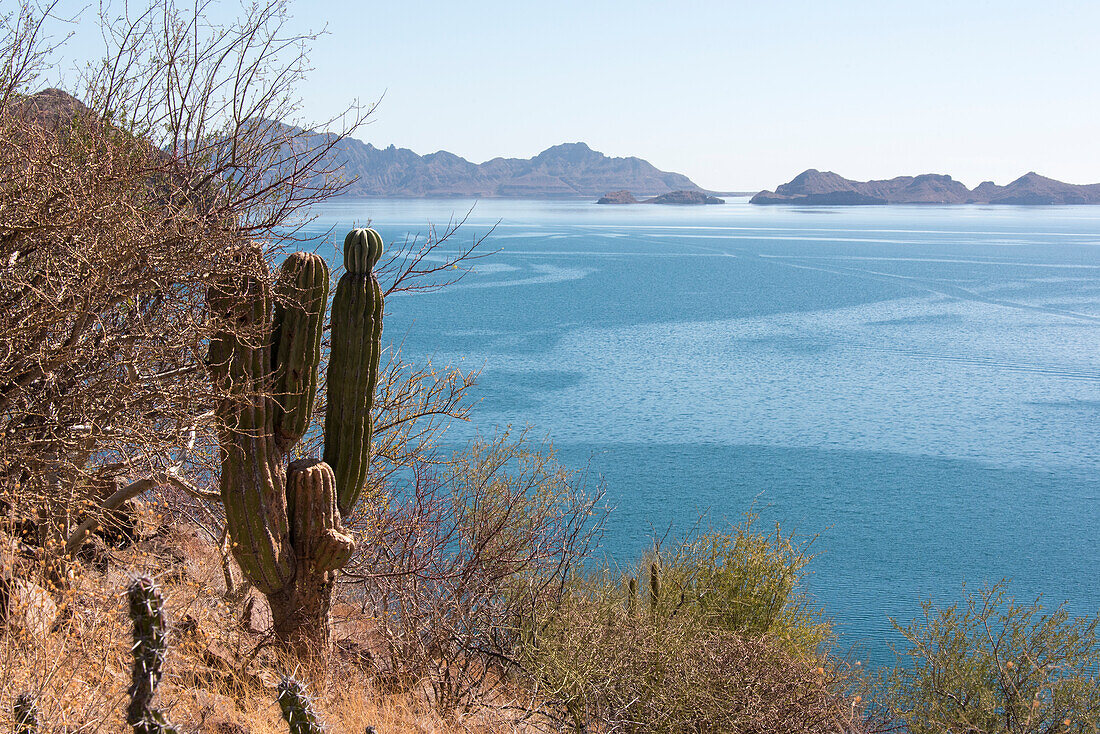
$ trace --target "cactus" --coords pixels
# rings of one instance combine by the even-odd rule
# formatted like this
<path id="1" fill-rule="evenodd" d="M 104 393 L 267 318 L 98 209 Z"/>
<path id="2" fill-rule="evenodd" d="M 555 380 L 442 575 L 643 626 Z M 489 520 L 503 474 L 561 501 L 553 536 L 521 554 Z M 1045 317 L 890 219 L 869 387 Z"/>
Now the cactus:
<path id="1" fill-rule="evenodd" d="M 637 578 L 633 576 L 629 578 L 627 586 L 627 611 L 630 616 L 634 616 L 637 610 L 638 592 L 638 587 Z"/>
<path id="2" fill-rule="evenodd" d="M 17 696 L 13 705 L 14 734 L 37 734 L 38 730 L 37 725 L 38 712 L 34 697 L 28 693 L 24 693 Z"/>
<path id="3" fill-rule="evenodd" d="M 282 678 L 278 686 L 278 701 L 283 717 L 286 721 L 292 734 L 324 734 L 324 729 L 312 707 L 308 694 L 304 686 L 293 678 L 288 676 Z"/>
<path id="4" fill-rule="evenodd" d="M 382 321 L 383 297 L 373 268 L 382 252 L 382 242 L 378 234 L 371 229 L 356 229 L 347 235 L 344 248 L 345 272 L 338 283 L 332 306 L 331 346 L 328 379 L 328 401 L 325 419 L 325 438 L 324 461 L 333 467 L 337 482 L 339 510 L 346 516 L 354 506 L 363 488 L 369 463 L 369 448 L 372 432 L 370 413 L 377 379 Z"/>
<path id="5" fill-rule="evenodd" d="M 649 584 L 650 606 L 651 613 L 656 617 L 660 597 L 661 587 L 661 582 L 659 572 L 659 562 L 655 560 L 650 564 L 649 573 Z"/>
<path id="6" fill-rule="evenodd" d="M 228 526 L 233 540 L 233 553 L 244 574 L 262 593 L 271 594 L 283 589 L 294 576 L 293 552 L 289 547 L 281 455 L 274 439 L 275 406 L 270 395 L 270 346 L 265 330 L 271 315 L 271 293 L 265 282 L 249 275 L 236 284 L 212 288 L 207 300 L 211 311 L 232 326 L 215 334 L 210 344 L 209 359 L 214 376 L 220 379 L 227 393 L 219 408 L 221 457 L 220 489 Z"/>
<path id="7" fill-rule="evenodd" d="M 133 658 L 132 681 L 128 691 L 130 698 L 126 720 L 134 729 L 135 734 L 175 734 L 175 729 L 167 722 L 162 714 L 151 707 L 153 696 L 161 678 L 163 662 L 166 650 L 166 635 L 162 596 L 154 581 L 147 577 L 139 577 L 132 582 L 128 589 L 129 615 L 133 623 Z"/>
<path id="8" fill-rule="evenodd" d="M 327 463 L 313 458 L 293 462 L 288 469 L 287 505 L 291 526 L 292 539 L 300 558 L 311 563 L 318 570 L 329 571 L 344 567 L 354 550 L 354 542 L 351 536 L 343 531 L 337 506 L 334 473 Z"/>
<path id="9" fill-rule="evenodd" d="M 274 395 L 278 403 L 276 418 L 276 439 L 284 451 L 302 438 L 312 417 L 317 387 L 323 325 L 329 290 L 329 270 L 324 260 L 316 254 L 298 252 L 290 256 L 283 265 L 276 287 L 277 298 L 273 324 L 272 365 L 275 378 Z"/>
<path id="10" fill-rule="evenodd" d="M 250 275 L 213 287 L 207 297 L 211 314 L 221 327 L 210 342 L 209 365 L 225 396 L 219 407 L 222 467 L 220 487 L 235 556 L 245 576 L 270 600 L 276 634 L 285 641 L 327 645 L 333 574 L 349 560 L 355 544 L 341 522 L 353 512 L 364 487 L 370 459 L 371 412 L 378 375 L 384 297 L 373 269 L 382 253 L 382 238 L 371 229 L 357 229 L 348 234 L 344 244 L 345 274 L 341 277 L 333 299 L 323 460 L 309 459 L 287 463 L 292 449 L 308 431 L 315 403 L 329 272 L 322 257 L 297 252 L 285 260 L 273 291 L 262 277 Z M 263 256 L 253 253 L 262 270 Z"/>

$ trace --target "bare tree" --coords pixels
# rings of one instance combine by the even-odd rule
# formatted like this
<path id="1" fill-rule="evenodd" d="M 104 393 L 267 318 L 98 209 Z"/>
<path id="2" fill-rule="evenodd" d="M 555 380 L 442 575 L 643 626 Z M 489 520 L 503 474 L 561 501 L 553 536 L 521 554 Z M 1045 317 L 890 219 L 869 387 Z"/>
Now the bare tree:
<path id="1" fill-rule="evenodd" d="M 262 3 L 231 24 L 213 28 L 206 20 L 207 2 L 183 9 L 172 0 L 157 0 L 137 16 L 99 17 L 106 45 L 104 61 L 90 69 L 77 92 L 83 101 L 55 89 L 27 96 L 50 51 L 44 30 L 51 8 L 26 4 L 3 19 L 6 30 L 0 65 L 0 480 L 9 517 L 35 528 L 37 539 L 54 552 L 73 548 L 103 510 L 152 486 L 172 484 L 209 499 L 200 487 L 209 485 L 215 395 L 203 363 L 209 330 L 204 301 L 209 284 L 226 275 L 269 275 L 266 262 L 295 238 L 309 207 L 339 192 L 341 185 L 330 151 L 370 112 L 352 107 L 337 134 L 319 135 L 281 123 L 296 114 L 294 91 L 306 72 L 305 53 L 312 36 L 288 32 L 284 0 Z"/>

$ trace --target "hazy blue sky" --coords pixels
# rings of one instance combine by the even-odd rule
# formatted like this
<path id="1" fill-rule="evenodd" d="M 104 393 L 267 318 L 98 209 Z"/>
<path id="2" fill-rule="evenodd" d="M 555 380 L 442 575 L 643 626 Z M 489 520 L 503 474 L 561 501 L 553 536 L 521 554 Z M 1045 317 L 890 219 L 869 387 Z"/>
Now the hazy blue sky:
<path id="1" fill-rule="evenodd" d="M 413 0 L 379 3 L 316 0 L 292 5 L 296 25 L 329 30 L 312 51 L 313 74 L 302 91 L 307 112 L 320 119 L 353 100 L 384 99 L 360 137 L 381 147 L 392 143 L 424 153 L 445 149 L 477 162 L 499 155 L 528 157 L 555 143 L 582 141 L 611 156 L 640 155 L 663 169 L 685 173 L 707 188 L 771 188 L 810 166 L 858 179 L 927 172 L 949 173 L 972 186 L 987 178 L 1003 184 L 1029 170 L 1076 183 L 1100 182 L 1100 1 L 797 0 L 681 2 L 565 0 L 550 3 Z"/>

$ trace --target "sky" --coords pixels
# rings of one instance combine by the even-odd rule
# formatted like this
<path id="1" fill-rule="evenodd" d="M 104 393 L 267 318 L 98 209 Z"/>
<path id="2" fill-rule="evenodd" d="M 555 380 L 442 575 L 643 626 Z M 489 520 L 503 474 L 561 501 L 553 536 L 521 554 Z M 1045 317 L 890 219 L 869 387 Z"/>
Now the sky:
<path id="1" fill-rule="evenodd" d="M 382 101 L 357 137 L 380 147 L 393 144 L 424 154 L 444 149 L 478 163 L 497 156 L 528 158 L 557 143 L 582 141 L 610 156 L 637 156 L 713 190 L 769 190 L 809 167 L 863 180 L 929 172 L 950 174 L 971 187 L 986 179 L 1004 184 L 1029 171 L 1076 183 L 1100 182 L 1100 1 L 888 0 L 653 1 L 559 0 L 555 2 L 419 0 L 379 3 L 344 0 L 298 0 L 291 4 L 291 25 L 302 30 L 327 30 L 309 52 L 312 72 L 300 91 L 305 118 L 326 119 L 354 101 Z M 74 55 L 94 53 L 95 37 L 84 26 L 73 43 Z M 239 6 L 221 2 L 215 12 L 232 12 Z"/>

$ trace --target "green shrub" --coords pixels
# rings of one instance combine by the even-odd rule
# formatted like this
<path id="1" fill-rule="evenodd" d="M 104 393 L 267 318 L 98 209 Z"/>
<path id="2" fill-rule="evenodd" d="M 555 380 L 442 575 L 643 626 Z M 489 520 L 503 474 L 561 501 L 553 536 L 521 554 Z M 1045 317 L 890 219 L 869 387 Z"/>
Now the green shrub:
<path id="1" fill-rule="evenodd" d="M 1046 614 L 1039 600 L 1025 605 L 1016 604 L 1003 582 L 970 595 L 965 603 L 937 609 L 929 600 L 922 602 L 923 617 L 906 627 L 893 623 L 910 645 L 887 680 L 884 701 L 895 717 L 904 722 L 911 734 L 971 733 L 975 734 L 1012 733 L 1100 732 L 1100 640 L 1097 633 L 1099 618 L 1072 618 L 1063 605 Z"/>
<path id="2" fill-rule="evenodd" d="M 825 655 L 824 645 L 831 637 L 830 625 L 810 607 L 798 587 L 809 556 L 806 546 L 780 534 L 756 533 L 752 515 L 729 532 L 708 532 L 686 539 L 672 549 L 648 553 L 626 579 L 610 568 L 574 577 L 560 603 L 525 628 L 515 655 L 518 665 L 542 696 L 549 698 L 559 723 L 576 731 L 683 732 L 815 732 L 854 731 L 861 719 L 858 703 L 844 697 L 851 683 L 850 669 Z"/>
<path id="3" fill-rule="evenodd" d="M 663 616 L 686 615 L 694 618 L 694 625 L 701 628 L 734 632 L 744 636 L 769 637 L 793 653 L 813 656 L 832 636 L 830 626 L 799 589 L 806 567 L 813 557 L 809 551 L 810 541 L 799 543 L 791 536 L 784 536 L 777 525 L 772 534 L 754 531 L 755 515 L 750 514 L 729 532 L 710 531 L 684 540 L 667 553 L 651 552 L 642 564 L 658 562 L 662 577 L 659 607 Z"/>

